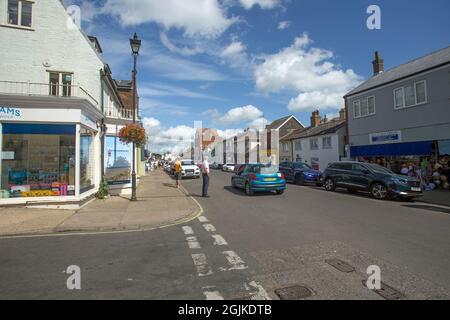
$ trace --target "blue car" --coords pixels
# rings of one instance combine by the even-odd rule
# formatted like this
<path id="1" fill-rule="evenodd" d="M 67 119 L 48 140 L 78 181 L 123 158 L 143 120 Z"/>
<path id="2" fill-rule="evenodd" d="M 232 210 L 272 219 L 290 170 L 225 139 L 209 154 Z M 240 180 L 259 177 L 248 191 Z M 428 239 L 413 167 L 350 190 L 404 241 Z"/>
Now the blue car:
<path id="1" fill-rule="evenodd" d="M 245 190 L 246 194 L 250 196 L 259 191 L 274 191 L 278 194 L 282 195 L 286 187 L 286 180 L 284 174 L 280 172 L 278 167 L 270 164 L 247 164 L 240 167 L 239 169 L 231 179 L 232 188 L 239 188 Z"/>
<path id="2" fill-rule="evenodd" d="M 294 183 L 298 185 L 313 184 L 320 186 L 322 185 L 321 180 L 322 172 L 315 170 L 306 163 L 298 162 L 284 162 L 280 164 L 280 172 L 284 173 L 287 181 Z"/>

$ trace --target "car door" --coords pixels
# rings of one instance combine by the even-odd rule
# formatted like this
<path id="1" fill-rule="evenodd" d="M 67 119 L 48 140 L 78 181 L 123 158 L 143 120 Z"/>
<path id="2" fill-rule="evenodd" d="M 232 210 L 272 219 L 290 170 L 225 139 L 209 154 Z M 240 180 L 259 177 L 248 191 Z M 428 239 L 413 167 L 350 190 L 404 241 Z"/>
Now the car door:
<path id="1" fill-rule="evenodd" d="M 348 183 L 348 179 L 349 171 L 350 173 L 352 167 L 351 164 L 347 163 L 335 163 L 333 167 L 333 171 L 332 175 L 335 182 L 337 186 L 341 186 L 346 187 Z"/>
<path id="2" fill-rule="evenodd" d="M 236 171 L 235 180 L 236 186 L 241 187 L 239 188 L 244 188 L 245 186 L 246 174 L 248 170 L 248 165 L 244 165 L 237 173 Z"/>
<path id="3" fill-rule="evenodd" d="M 281 163 L 279 168 L 280 172 L 284 174 L 286 178 L 287 181 L 293 181 L 294 179 L 294 173 L 293 164 L 289 162 L 283 162 L 285 163 Z"/>
<path id="4" fill-rule="evenodd" d="M 369 169 L 368 169 L 364 166 L 360 164 L 352 164 L 352 169 L 348 177 L 348 185 L 357 187 L 359 189 L 367 189 L 369 188 L 371 179 L 370 174 L 371 173 Z"/>

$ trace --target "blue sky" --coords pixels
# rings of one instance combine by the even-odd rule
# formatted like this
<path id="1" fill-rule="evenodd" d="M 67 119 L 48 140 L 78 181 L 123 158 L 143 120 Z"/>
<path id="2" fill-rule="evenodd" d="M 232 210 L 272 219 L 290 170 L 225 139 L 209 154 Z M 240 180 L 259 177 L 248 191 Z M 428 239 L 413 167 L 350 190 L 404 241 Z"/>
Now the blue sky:
<path id="1" fill-rule="evenodd" d="M 369 1 L 361 0 L 164 0 L 102 0 L 95 1 L 65 0 L 66 5 L 74 4 L 81 5 L 84 31 L 88 34 L 97 36 L 103 48 L 105 61 L 111 66 L 115 78 L 130 78 L 131 61 L 128 39 L 135 31 L 142 38 L 143 44 L 139 61 L 138 83 L 144 122 L 154 138 L 152 148 L 156 151 L 173 149 L 175 143 L 167 137 L 190 135 L 194 121 L 203 121 L 204 126 L 226 129 L 240 129 L 261 124 L 292 113 L 307 126 L 312 110 L 318 109 L 324 114 L 335 115 L 343 105 L 342 95 L 372 75 L 371 61 L 375 50 L 380 50 L 387 69 L 450 45 L 450 0 L 415 1 L 399 0 Z M 366 25 L 368 5 L 377 4 L 381 9 L 381 30 L 369 30 Z"/>

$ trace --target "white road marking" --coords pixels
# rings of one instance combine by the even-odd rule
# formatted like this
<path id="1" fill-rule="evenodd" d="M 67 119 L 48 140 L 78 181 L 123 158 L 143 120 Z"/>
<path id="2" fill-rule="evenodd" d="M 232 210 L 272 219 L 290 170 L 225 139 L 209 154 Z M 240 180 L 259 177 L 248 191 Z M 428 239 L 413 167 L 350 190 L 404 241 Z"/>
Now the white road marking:
<path id="1" fill-rule="evenodd" d="M 208 222 L 210 221 L 204 216 L 200 216 L 199 215 L 198 220 L 203 223 Z"/>
<path id="2" fill-rule="evenodd" d="M 191 236 L 186 238 L 188 245 L 190 249 L 201 249 L 200 243 L 198 242 L 196 237 L 195 236 Z"/>
<path id="3" fill-rule="evenodd" d="M 251 295 L 250 298 L 252 300 L 272 300 L 264 288 L 258 283 L 254 281 L 253 281 L 248 284 L 249 285 L 245 284 L 245 285 L 248 291 L 252 289 L 249 287 L 252 287 L 256 290 L 252 292 L 249 294 Z"/>
<path id="4" fill-rule="evenodd" d="M 214 245 L 223 246 L 227 246 L 228 244 L 222 236 L 220 235 L 214 234 L 216 235 L 212 235 L 212 236 L 214 239 Z"/>
<path id="5" fill-rule="evenodd" d="M 191 227 L 187 226 L 183 226 L 182 229 L 185 235 L 193 235 L 194 233 L 193 229 Z"/>
<path id="6" fill-rule="evenodd" d="M 203 224 L 204 229 L 209 232 L 211 233 L 216 232 L 216 228 L 211 224 Z"/>
<path id="7" fill-rule="evenodd" d="M 197 270 L 198 276 L 201 277 L 210 275 L 213 273 L 207 262 L 206 255 L 204 254 L 191 254 L 192 258 Z"/>
<path id="8" fill-rule="evenodd" d="M 220 293 L 218 293 L 220 292 L 215 290 L 214 291 L 215 287 L 204 287 L 203 290 L 204 290 L 203 294 L 205 295 L 207 301 L 208 300 L 224 300 L 224 299 Z"/>
<path id="9" fill-rule="evenodd" d="M 248 268 L 244 261 L 233 251 L 225 251 L 221 253 L 224 254 L 230 266 L 229 268 L 225 268 L 221 267 L 220 269 L 221 271 L 240 270 L 246 269 Z"/>

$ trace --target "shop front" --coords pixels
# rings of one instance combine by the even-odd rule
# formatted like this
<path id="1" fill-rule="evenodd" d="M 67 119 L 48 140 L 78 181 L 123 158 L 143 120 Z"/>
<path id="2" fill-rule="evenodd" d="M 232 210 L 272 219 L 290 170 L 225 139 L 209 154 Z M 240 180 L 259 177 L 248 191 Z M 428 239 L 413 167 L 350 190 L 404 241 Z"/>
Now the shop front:
<path id="1" fill-rule="evenodd" d="M 97 120 L 91 114 L 87 114 L 80 109 L 50 109 L 2 106 L 6 110 L 15 109 L 15 113 L 10 112 L 6 115 L 0 112 L 0 146 L 1 150 L 0 173 L 0 205 L 36 203 L 67 202 L 79 201 L 95 193 L 99 182 L 99 136 L 97 126 Z"/>

